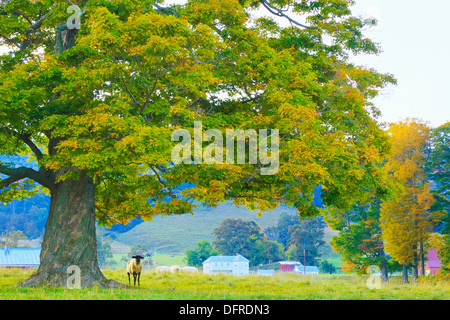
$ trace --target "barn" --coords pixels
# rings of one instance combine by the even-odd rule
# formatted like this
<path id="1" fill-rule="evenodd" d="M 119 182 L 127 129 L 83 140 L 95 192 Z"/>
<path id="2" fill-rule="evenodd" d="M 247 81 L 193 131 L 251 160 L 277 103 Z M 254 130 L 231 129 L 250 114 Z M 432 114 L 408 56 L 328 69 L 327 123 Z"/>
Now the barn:
<path id="1" fill-rule="evenodd" d="M 41 248 L 16 248 L 6 247 L 4 248 L 0 248 L 0 267 L 15 268 L 38 268 L 40 263 L 40 256 Z"/>
<path id="2" fill-rule="evenodd" d="M 294 268 L 297 266 L 302 267 L 303 265 L 298 261 L 280 261 L 279 264 L 279 268 L 280 272 L 294 272 Z"/>
<path id="3" fill-rule="evenodd" d="M 425 261 L 425 274 L 427 275 L 431 274 L 432 275 L 436 274 L 440 272 L 441 266 L 440 260 L 437 254 L 438 250 L 436 249 L 431 249 L 427 251 L 429 252 L 425 255 L 427 261 Z M 420 268 L 419 266 L 419 270 L 420 272 Z"/>

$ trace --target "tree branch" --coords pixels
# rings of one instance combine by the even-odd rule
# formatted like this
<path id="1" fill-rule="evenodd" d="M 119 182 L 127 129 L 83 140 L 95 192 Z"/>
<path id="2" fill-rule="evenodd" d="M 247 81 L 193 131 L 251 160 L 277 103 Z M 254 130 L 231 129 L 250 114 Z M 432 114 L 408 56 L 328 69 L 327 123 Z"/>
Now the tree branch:
<path id="1" fill-rule="evenodd" d="M 282 17 L 283 17 L 289 20 L 290 23 L 308 29 L 317 29 L 314 27 L 312 27 L 304 25 L 298 22 L 290 17 L 284 13 L 285 10 L 279 9 L 274 7 L 266 1 L 264 0 L 260 0 L 260 2 L 268 11 L 277 16 Z"/>
<path id="2" fill-rule="evenodd" d="M 142 111 L 144 108 L 141 103 L 137 101 L 137 100 L 133 94 L 130 90 L 122 74 L 121 77 L 121 78 L 124 85 L 126 89 L 126 90 L 132 98 L 135 103 L 139 106 Z"/>
<path id="3" fill-rule="evenodd" d="M 0 33 L 0 37 L 4 38 L 6 40 L 11 44 L 15 46 L 20 49 L 20 46 L 15 42 L 11 39 L 6 36 L 5 36 L 1 34 Z"/>
<path id="4" fill-rule="evenodd" d="M 3 164 L 0 164 L 0 173 L 10 176 L 10 177 L 3 180 L 2 184 L 6 182 L 10 184 L 21 179 L 28 178 L 38 183 L 47 188 L 53 189 L 54 183 L 50 180 L 44 175 L 38 172 L 31 168 L 25 167 L 12 168 L 7 166 Z"/>
<path id="5" fill-rule="evenodd" d="M 40 28 L 44 20 L 50 16 L 51 14 L 51 12 L 49 12 L 43 16 L 35 23 L 30 26 L 30 30 L 29 28 L 26 32 L 26 37 L 20 44 L 19 48 L 21 51 L 25 50 L 28 46 L 30 42 L 28 37 L 38 29 Z"/>
<path id="6" fill-rule="evenodd" d="M 179 17 L 178 13 L 174 11 L 174 10 L 170 8 L 164 7 L 159 6 L 157 3 L 152 4 L 157 8 L 157 11 L 164 12 L 171 14 L 178 18 L 179 18 Z"/>
<path id="7" fill-rule="evenodd" d="M 19 134 L 18 132 L 14 132 L 14 135 L 24 142 L 26 144 L 27 144 L 32 151 L 35 155 L 37 160 L 39 161 L 43 159 L 43 155 L 41 151 L 31 139 L 30 140 L 31 136 L 30 134 Z"/>
<path id="8" fill-rule="evenodd" d="M 194 59 L 196 62 L 197 63 L 202 64 L 200 65 L 205 65 L 211 63 L 218 62 L 215 60 L 209 60 L 205 62 L 202 62 L 198 60 L 193 49 L 191 48 L 190 50 L 193 55 Z"/>
<path id="9" fill-rule="evenodd" d="M 167 184 L 162 178 L 157 170 L 151 165 L 149 165 L 149 166 L 156 176 L 158 181 L 166 188 L 167 188 L 168 195 L 174 199 L 176 198 L 176 196 L 171 188 L 167 186 Z"/>
<path id="10" fill-rule="evenodd" d="M 0 181 L 0 189 L 6 188 L 12 184 L 20 180 L 25 178 L 26 177 L 14 176 L 16 177 L 11 176 L 10 177 L 3 179 L 5 180 Z"/>

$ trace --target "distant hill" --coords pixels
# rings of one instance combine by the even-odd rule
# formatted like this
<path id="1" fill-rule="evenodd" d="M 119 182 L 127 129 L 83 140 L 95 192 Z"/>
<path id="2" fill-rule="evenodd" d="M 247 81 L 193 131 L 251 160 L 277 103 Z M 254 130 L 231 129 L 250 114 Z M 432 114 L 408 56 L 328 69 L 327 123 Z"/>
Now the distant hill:
<path id="1" fill-rule="evenodd" d="M 253 212 L 244 207 L 238 208 L 230 203 L 219 205 L 217 209 L 212 208 L 202 207 L 195 210 L 193 215 L 182 215 L 160 216 L 154 218 L 152 222 L 144 222 L 134 227 L 130 230 L 116 236 L 115 240 L 130 246 L 138 244 L 143 244 L 151 248 L 158 248 L 161 252 L 176 253 L 183 253 L 189 248 L 194 248 L 197 242 L 201 240 L 213 241 L 212 231 L 226 218 L 238 218 L 248 221 L 254 221 L 263 228 L 276 225 L 279 217 L 282 212 L 292 214 L 296 214 L 296 209 L 285 207 L 280 207 L 273 211 L 264 213 L 259 217 Z"/>

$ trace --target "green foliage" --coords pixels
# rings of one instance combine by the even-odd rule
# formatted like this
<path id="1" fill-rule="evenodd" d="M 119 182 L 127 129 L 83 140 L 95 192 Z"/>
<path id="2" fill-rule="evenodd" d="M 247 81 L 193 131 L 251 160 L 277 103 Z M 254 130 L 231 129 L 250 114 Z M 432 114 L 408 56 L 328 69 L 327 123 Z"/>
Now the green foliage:
<path id="1" fill-rule="evenodd" d="M 212 231 L 215 238 L 213 245 L 221 255 L 231 255 L 240 254 L 250 260 L 251 265 L 255 266 L 272 262 L 282 260 L 284 256 L 283 250 L 283 246 L 274 241 L 268 241 L 264 236 L 260 227 L 253 221 L 244 221 L 241 219 L 231 219 L 229 218 L 222 221 L 218 227 Z"/>
<path id="2" fill-rule="evenodd" d="M 278 221 L 276 226 L 267 227 L 264 231 L 265 235 L 271 240 L 275 241 L 287 248 L 290 238 L 289 227 L 299 222 L 293 215 L 284 212 L 279 216 Z"/>
<path id="3" fill-rule="evenodd" d="M 84 215 L 95 215 L 99 226 L 123 224 L 138 217 L 150 222 L 156 215 L 174 215 L 192 213 L 198 204 L 214 207 L 228 201 L 262 213 L 276 208 L 281 204 L 294 207 L 302 217 L 318 215 L 319 209 L 312 201 L 315 188 L 321 185 L 324 205 L 345 208 L 350 206 L 368 184 L 386 192 L 387 186 L 376 165 L 389 149 L 388 137 L 376 121 L 380 111 L 371 102 L 381 89 L 395 82 L 392 76 L 351 64 L 349 53 L 374 54 L 379 52 L 378 46 L 362 34 L 366 23 L 351 13 L 351 0 L 289 1 L 294 12 L 305 18 L 307 27 L 291 20 L 293 27 L 282 27 L 280 22 L 254 24 L 250 12 L 259 6 L 277 14 L 287 1 L 189 0 L 184 4 L 163 8 L 155 1 L 108 0 L 74 1 L 83 7 L 80 30 L 67 28 L 67 1 L 37 1 L 14 0 L 0 9 L 0 45 L 8 45 L 8 51 L 0 56 L 0 155 L 29 155 L 38 168 L 0 161 L 0 201 L 9 202 L 44 191 L 55 197 L 62 181 L 68 179 L 67 184 L 82 182 L 92 191 L 85 201 L 93 204 Z M 267 176 L 261 173 L 265 163 L 260 157 L 256 164 L 172 165 L 171 151 L 176 144 L 170 137 L 176 129 L 192 130 L 194 121 L 202 121 L 205 129 L 277 129 L 280 137 L 279 169 L 277 175 Z M 234 250 L 239 249 L 251 256 L 261 257 L 265 243 L 261 231 L 252 230 L 244 242 L 233 238 Z M 56 228 L 46 234 L 44 255 L 51 261 L 50 252 L 59 245 L 51 241 L 55 232 L 66 232 Z M 66 243 L 74 246 L 70 260 L 80 259 L 74 254 L 83 237 Z M 57 216 L 58 212 L 70 212 L 59 205 L 54 216 L 64 222 L 73 220 Z M 82 235 L 86 239 L 93 239 L 93 230 Z"/>
<path id="4" fill-rule="evenodd" d="M 433 182 L 435 186 L 432 191 L 436 201 L 430 209 L 434 211 L 444 211 L 448 214 L 445 221 L 444 230 L 445 233 L 450 233 L 450 221 L 448 215 L 450 211 L 450 122 L 447 123 L 431 131 L 431 134 L 427 161 L 425 165 L 427 176 L 427 178 Z"/>
<path id="5" fill-rule="evenodd" d="M 433 130 L 431 134 L 429 154 L 426 165 L 427 178 L 432 181 L 436 187 L 432 189 L 432 193 L 436 201 L 430 208 L 431 211 L 440 211 L 444 213 L 440 227 L 440 231 L 443 236 L 443 241 L 442 245 L 439 249 L 438 254 L 441 261 L 442 269 L 445 272 L 450 273 L 450 121 Z"/>
<path id="6" fill-rule="evenodd" d="M 269 239 L 277 242 L 284 246 L 286 257 L 292 260 L 300 260 L 303 264 L 305 254 L 304 249 L 306 252 L 306 261 L 307 265 L 317 265 L 320 254 L 320 249 L 327 245 L 323 240 L 324 234 L 324 228 L 326 227 L 321 218 L 310 218 L 302 220 L 299 216 L 284 213 L 279 217 L 277 225 L 265 229 L 264 232 Z"/>
<path id="7" fill-rule="evenodd" d="M 203 262 L 211 256 L 215 256 L 220 255 L 218 251 L 212 248 L 211 244 L 207 241 L 206 240 L 202 240 L 198 242 L 197 243 L 197 247 L 194 249 L 188 249 L 185 253 L 186 256 L 185 259 L 188 265 L 191 266 L 201 267 Z"/>
<path id="8" fill-rule="evenodd" d="M 326 273 L 331 274 L 336 273 L 336 269 L 333 264 L 329 262 L 326 260 L 322 260 L 320 263 L 320 269 L 322 273 Z"/>
<path id="9" fill-rule="evenodd" d="M 318 265 L 318 258 L 320 257 L 319 250 L 325 243 L 323 240 L 325 224 L 320 217 L 316 218 L 310 218 L 302 220 L 296 217 L 298 219 L 298 223 L 289 227 L 290 238 L 288 243 L 289 247 L 287 255 L 290 259 L 304 262 L 308 265 L 313 266 Z"/>
<path id="10" fill-rule="evenodd" d="M 2 201 L 9 201 L 39 192 L 38 184 L 48 191 L 59 181 L 70 177 L 76 179 L 82 172 L 94 179 L 98 223 L 104 225 L 126 222 L 138 216 L 150 221 L 156 215 L 192 213 L 195 201 L 213 206 L 228 200 L 263 212 L 275 208 L 281 203 L 293 206 L 303 215 L 317 215 L 318 210 L 311 202 L 314 188 L 322 184 L 324 204 L 346 207 L 368 181 L 384 186 L 371 163 L 387 152 L 387 138 L 375 120 L 379 112 L 370 101 L 384 86 L 395 82 L 391 75 L 351 64 L 348 60 L 348 52 L 370 54 L 379 52 L 378 46 L 363 35 L 364 21 L 351 15 L 350 1 L 296 1 L 291 3 L 293 11 L 305 17 L 308 27 L 283 28 L 278 22 L 261 21 L 253 27 L 249 11 L 258 6 L 278 8 L 287 4 L 282 1 L 191 1 L 165 9 L 151 1 L 89 1 L 81 19 L 81 29 L 76 32 L 63 31 L 67 17 L 67 2 L 43 0 L 38 2 L 12 1 L 0 9 L 0 44 L 8 45 L 9 51 L 0 57 L 0 154 L 29 154 L 38 163 L 38 170 L 1 162 L 0 171 L 8 177 L 2 180 Z M 277 177 L 260 175 L 261 163 L 250 165 L 185 165 L 169 166 L 172 147 L 171 134 L 177 128 L 191 129 L 195 120 L 201 120 L 206 128 L 280 129 L 280 169 Z M 180 192 L 176 189 L 186 181 L 193 186 Z M 62 36 L 70 37 L 66 42 L 60 41 Z"/>
<path id="11" fill-rule="evenodd" d="M 385 254 L 383 242 L 381 238 L 382 230 L 380 220 L 380 200 L 376 198 L 372 198 L 364 203 L 356 203 L 351 210 L 338 210 L 330 208 L 324 211 L 325 220 L 333 230 L 340 232 L 332 238 L 331 244 L 336 251 L 340 254 L 344 262 L 344 270 L 364 274 L 368 266 L 373 265 L 379 265 L 383 261 L 388 261 Z"/>
<path id="12" fill-rule="evenodd" d="M 256 242 L 257 241 L 263 240 L 263 235 L 258 225 L 252 221 L 244 221 L 241 219 L 233 219 L 229 218 L 222 221 L 219 227 L 215 228 L 212 233 L 215 237 L 213 244 L 216 250 L 223 255 L 233 255 L 240 254 L 249 258 Z"/>

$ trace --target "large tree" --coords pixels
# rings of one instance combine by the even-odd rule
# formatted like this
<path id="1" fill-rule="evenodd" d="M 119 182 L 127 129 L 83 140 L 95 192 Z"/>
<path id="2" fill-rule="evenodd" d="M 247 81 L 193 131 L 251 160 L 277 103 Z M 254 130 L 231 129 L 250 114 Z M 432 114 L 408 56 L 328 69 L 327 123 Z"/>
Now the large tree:
<path id="1" fill-rule="evenodd" d="M 423 252 L 423 244 L 429 240 L 434 228 L 442 217 L 441 211 L 430 211 L 431 207 L 435 201 L 430 189 L 430 184 L 427 180 L 425 167 L 426 161 L 426 152 L 431 130 L 426 124 L 414 119 L 409 119 L 405 121 L 392 124 L 389 131 L 393 142 L 393 147 L 384 168 L 398 184 L 400 188 L 394 197 L 382 202 L 380 219 L 383 231 L 382 238 L 385 242 L 385 247 L 394 260 L 403 265 L 404 282 L 408 282 L 407 265 L 411 264 L 413 268 L 413 281 L 417 282 L 418 274 L 419 259 Z"/>
<path id="2" fill-rule="evenodd" d="M 2 202 L 44 191 L 51 195 L 51 203 L 42 246 L 40 268 L 30 278 L 22 282 L 23 286 L 66 285 L 68 265 L 77 265 L 81 271 L 81 286 L 113 286 L 114 282 L 106 280 L 98 267 L 96 246 L 95 223 L 106 225 L 126 222 L 136 217 L 149 221 L 156 215 L 192 213 L 195 203 L 214 206 L 227 200 L 261 211 L 275 208 L 281 203 L 296 207 L 301 215 L 318 213 L 312 202 L 314 187 L 323 185 L 322 197 L 325 205 L 345 206 L 365 183 L 377 176 L 377 168 L 370 164 L 387 151 L 387 137 L 377 124 L 378 109 L 370 102 L 382 87 L 394 81 L 392 77 L 349 63 L 349 54 L 377 54 L 379 47 L 364 36 L 362 30 L 369 22 L 351 15 L 350 0 L 308 0 L 296 1 L 274 0 L 189 0 L 184 4 L 165 8 L 156 0 L 93 0 L 73 1 L 79 9 L 62 0 L 13 0 L 0 6 L 0 45 L 8 46 L 8 52 L 0 55 L 0 155 L 30 155 L 39 167 L 17 166 L 11 162 L 0 162 Z M 253 164 L 171 164 L 172 132 L 180 127 L 192 131 L 195 121 L 202 121 L 204 129 L 279 129 L 279 169 L 276 175 L 265 175 L 260 171 L 267 163 L 263 157 Z M 268 18 L 253 19 L 249 12 L 259 7 L 267 11 Z M 280 21 L 289 21 L 289 27 L 282 27 Z"/>

